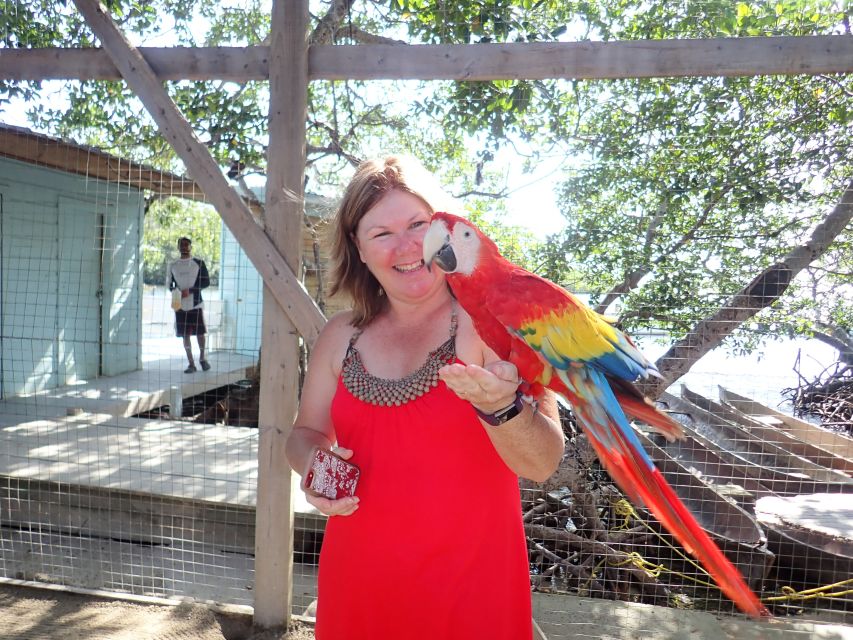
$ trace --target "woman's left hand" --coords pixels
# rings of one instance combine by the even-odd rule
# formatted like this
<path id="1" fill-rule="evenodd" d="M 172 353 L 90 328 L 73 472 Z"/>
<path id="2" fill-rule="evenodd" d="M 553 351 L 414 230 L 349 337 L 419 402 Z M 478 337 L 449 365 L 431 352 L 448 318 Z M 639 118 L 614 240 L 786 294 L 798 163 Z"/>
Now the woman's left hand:
<path id="1" fill-rule="evenodd" d="M 461 398 L 470 402 L 474 407 L 487 414 L 493 413 L 509 406 L 514 401 L 519 382 L 517 367 L 508 361 L 495 361 L 483 367 L 471 364 L 467 365 L 456 363 L 444 366 L 439 371 L 439 376 L 451 390 Z"/>

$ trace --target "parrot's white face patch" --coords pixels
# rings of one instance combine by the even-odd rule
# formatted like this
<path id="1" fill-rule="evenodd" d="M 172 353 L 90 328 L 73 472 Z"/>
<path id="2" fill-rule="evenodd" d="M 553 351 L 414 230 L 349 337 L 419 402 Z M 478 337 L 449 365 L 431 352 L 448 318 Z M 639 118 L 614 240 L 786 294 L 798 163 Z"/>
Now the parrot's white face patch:
<path id="1" fill-rule="evenodd" d="M 477 267 L 479 253 L 481 242 L 480 238 L 475 230 L 469 226 L 463 223 L 457 223 L 454 227 L 450 236 L 450 244 L 453 248 L 457 261 L 456 273 L 470 275 Z"/>

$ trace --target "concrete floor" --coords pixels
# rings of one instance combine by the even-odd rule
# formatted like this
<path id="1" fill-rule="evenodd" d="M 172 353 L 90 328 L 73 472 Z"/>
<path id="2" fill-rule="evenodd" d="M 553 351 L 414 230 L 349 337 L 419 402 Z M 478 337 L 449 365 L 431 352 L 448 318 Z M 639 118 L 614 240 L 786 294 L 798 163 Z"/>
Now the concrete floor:
<path id="1" fill-rule="evenodd" d="M 149 346 L 142 370 L 0 402 L 0 560 L 0 576 L 156 596 L 185 595 L 199 599 L 251 605 L 252 596 L 258 429 L 196 423 L 183 419 L 136 418 L 131 416 L 244 379 L 255 358 L 222 352 L 210 352 L 211 371 L 183 374 L 185 363 L 175 338 L 152 343 L 171 352 L 160 358 Z M 315 578 L 312 565 L 297 565 L 295 607 L 306 608 L 314 596 Z M 305 501 L 301 491 L 293 491 L 299 526 L 321 529 L 324 521 Z"/>
<path id="2" fill-rule="evenodd" d="M 553 594 L 533 593 L 533 617 L 546 640 L 796 640 L 853 640 L 853 627 L 838 623 L 790 618 L 776 618 L 764 621 L 754 621 L 741 617 L 715 616 L 710 613 L 640 604 Z"/>

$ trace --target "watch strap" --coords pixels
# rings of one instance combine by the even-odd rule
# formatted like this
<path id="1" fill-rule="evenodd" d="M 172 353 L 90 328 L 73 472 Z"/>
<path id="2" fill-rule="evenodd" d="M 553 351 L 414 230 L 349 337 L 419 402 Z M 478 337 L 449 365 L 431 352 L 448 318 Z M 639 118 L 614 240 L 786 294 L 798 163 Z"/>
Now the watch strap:
<path id="1" fill-rule="evenodd" d="M 516 396 L 512 404 L 491 414 L 484 413 L 475 407 L 474 408 L 479 418 L 491 426 L 499 426 L 520 414 L 523 409 L 523 404 L 521 392 L 516 392 Z"/>

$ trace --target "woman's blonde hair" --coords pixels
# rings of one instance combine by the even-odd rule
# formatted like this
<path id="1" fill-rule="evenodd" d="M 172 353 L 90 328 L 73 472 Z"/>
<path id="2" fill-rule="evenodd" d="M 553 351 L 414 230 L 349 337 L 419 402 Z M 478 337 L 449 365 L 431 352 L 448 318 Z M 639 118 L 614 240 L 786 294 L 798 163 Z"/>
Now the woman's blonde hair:
<path id="1" fill-rule="evenodd" d="M 361 163 L 349 183 L 337 210 L 334 222 L 332 254 L 333 265 L 331 295 L 342 291 L 350 296 L 353 306 L 353 326 L 360 327 L 367 325 L 385 308 L 387 301 L 379 283 L 361 260 L 355 238 L 359 223 L 366 213 L 371 209 L 390 191 L 399 190 L 413 195 L 421 200 L 434 212 L 438 204 L 447 201 L 437 181 L 416 159 L 406 156 L 389 156 L 384 158 L 367 160 Z"/>

